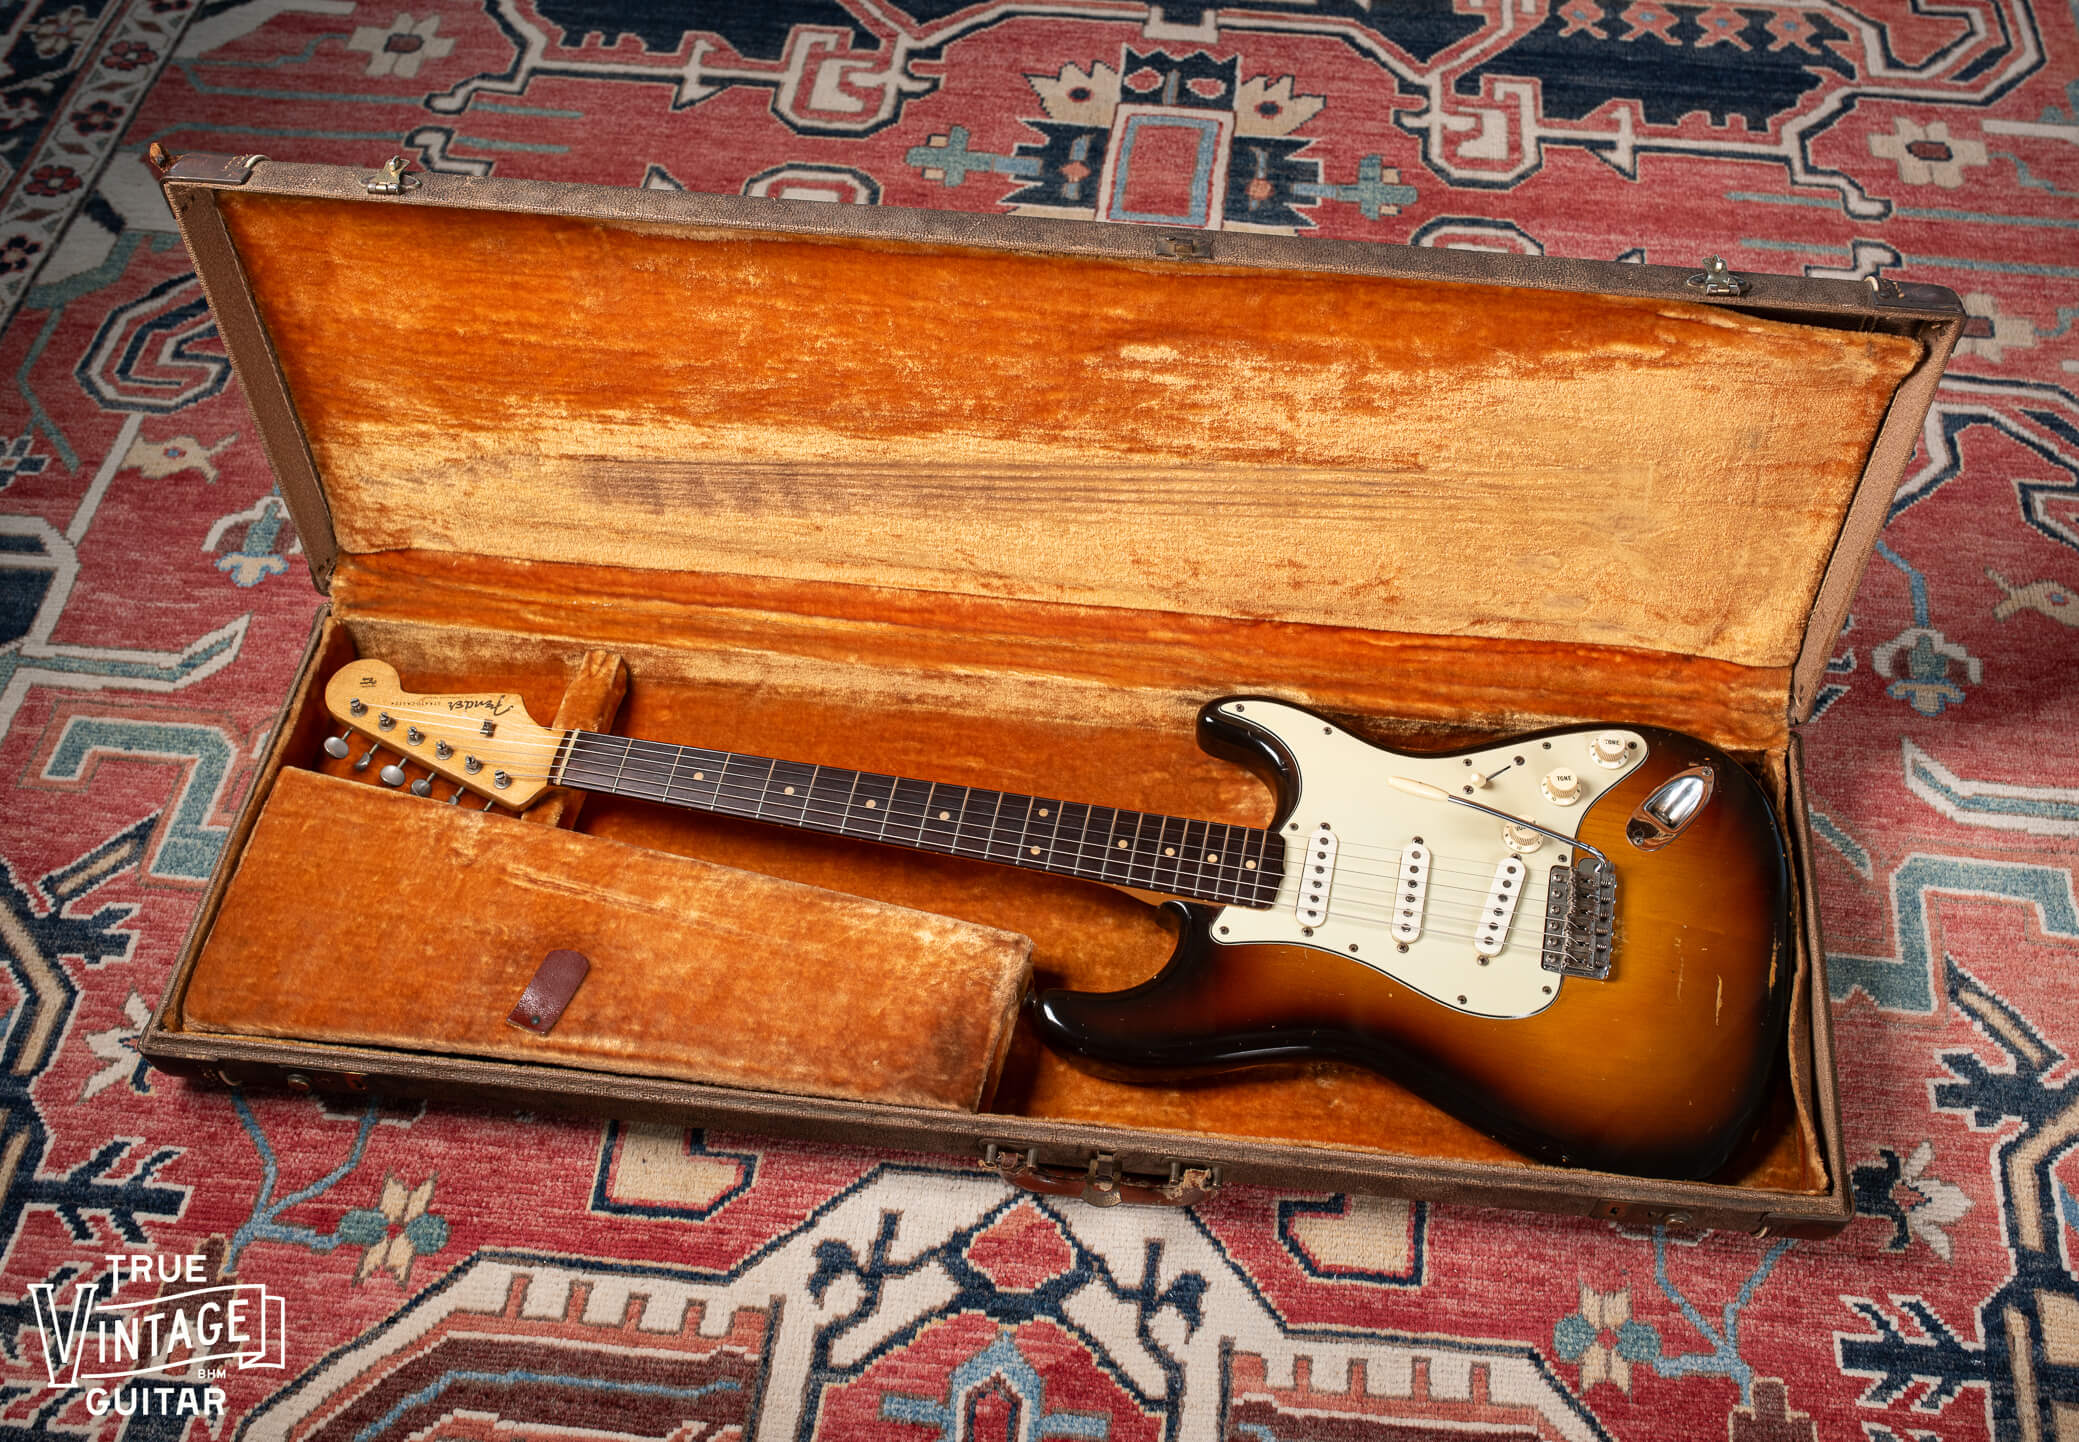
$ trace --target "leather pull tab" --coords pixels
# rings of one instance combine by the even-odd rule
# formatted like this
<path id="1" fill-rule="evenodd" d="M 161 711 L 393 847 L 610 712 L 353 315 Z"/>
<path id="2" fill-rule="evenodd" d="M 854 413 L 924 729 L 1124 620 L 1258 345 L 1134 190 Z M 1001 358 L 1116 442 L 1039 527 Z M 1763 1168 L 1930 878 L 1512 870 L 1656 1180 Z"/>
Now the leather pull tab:
<path id="1" fill-rule="evenodd" d="M 585 956 L 573 950 L 559 949 L 548 953 L 507 1018 L 508 1024 L 545 1036 L 555 1025 L 589 972 L 590 962 Z"/>

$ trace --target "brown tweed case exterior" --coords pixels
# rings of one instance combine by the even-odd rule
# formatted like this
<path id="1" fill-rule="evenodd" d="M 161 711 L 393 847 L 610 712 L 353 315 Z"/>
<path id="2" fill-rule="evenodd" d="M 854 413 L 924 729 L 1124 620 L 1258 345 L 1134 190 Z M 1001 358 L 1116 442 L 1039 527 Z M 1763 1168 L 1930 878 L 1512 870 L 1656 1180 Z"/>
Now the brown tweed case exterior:
<path id="1" fill-rule="evenodd" d="M 160 1067 L 216 1080 L 485 1099 L 972 1155 L 1026 1185 L 1111 1199 L 1192 1201 L 1216 1180 L 1375 1192 L 1696 1225 L 1823 1234 L 1850 1216 L 1797 734 L 1964 315 L 1949 291 L 1513 256 L 475 179 L 165 156 L 164 183 L 329 607 L 142 1050 Z M 1068 1068 L 1013 1025 L 1025 980 L 1111 990 L 1149 975 L 1168 945 L 1148 907 L 1100 887 L 562 793 L 518 821 L 370 791 L 348 763 L 322 760 L 324 680 L 356 657 L 389 661 L 413 691 L 517 691 L 536 721 L 1260 825 L 1269 804 L 1255 781 L 1192 750 L 1192 710 L 1222 692 L 1273 692 L 1336 715 L 1383 743 L 1422 748 L 1556 724 L 1633 720 L 1685 729 L 1735 754 L 1774 791 L 1794 848 L 1796 992 L 1777 1094 L 1749 1150 L 1711 1183 L 1630 1177 L 1530 1163 L 1381 1078 L 1324 1066 L 1187 1087 L 1129 1087 Z M 401 888 L 447 898 L 467 948 L 382 929 L 380 973 L 337 980 L 371 938 L 343 920 Z M 565 1017 L 542 1034 L 504 1022 L 543 955 L 567 946 L 592 962 Z"/>

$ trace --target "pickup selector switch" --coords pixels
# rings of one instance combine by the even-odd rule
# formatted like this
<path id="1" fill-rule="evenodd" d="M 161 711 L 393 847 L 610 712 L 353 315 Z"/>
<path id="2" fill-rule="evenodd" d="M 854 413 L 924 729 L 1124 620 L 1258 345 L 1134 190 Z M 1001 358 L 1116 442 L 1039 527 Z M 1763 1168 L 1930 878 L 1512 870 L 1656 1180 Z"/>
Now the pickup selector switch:
<path id="1" fill-rule="evenodd" d="M 1597 764 L 1607 769 L 1622 769 L 1627 763 L 1631 744 L 1627 737 L 1618 732 L 1604 732 L 1597 735 L 1590 744 L 1591 755 Z"/>
<path id="2" fill-rule="evenodd" d="M 1541 789 L 1547 800 L 1558 806 L 1572 806 L 1581 799 L 1583 792 L 1578 774 L 1569 768 L 1561 767 L 1550 771 L 1541 782 Z"/>

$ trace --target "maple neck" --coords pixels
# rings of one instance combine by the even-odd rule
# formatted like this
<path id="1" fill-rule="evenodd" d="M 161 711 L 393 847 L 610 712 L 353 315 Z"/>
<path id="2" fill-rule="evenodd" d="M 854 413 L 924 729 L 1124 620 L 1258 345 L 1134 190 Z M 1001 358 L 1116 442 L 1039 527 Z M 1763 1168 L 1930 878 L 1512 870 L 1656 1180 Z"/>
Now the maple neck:
<path id="1" fill-rule="evenodd" d="M 1209 902 L 1254 907 L 1273 905 L 1283 873 L 1284 842 L 1276 833 L 1252 828 L 575 730 L 564 737 L 554 778 L 557 784 L 942 854 L 955 855 Z"/>

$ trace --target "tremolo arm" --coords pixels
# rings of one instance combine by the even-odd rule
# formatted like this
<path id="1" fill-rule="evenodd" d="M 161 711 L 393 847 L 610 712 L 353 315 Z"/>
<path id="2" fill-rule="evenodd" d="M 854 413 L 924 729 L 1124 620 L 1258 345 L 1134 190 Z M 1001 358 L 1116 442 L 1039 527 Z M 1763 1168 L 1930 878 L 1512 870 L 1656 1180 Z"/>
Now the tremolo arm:
<path id="1" fill-rule="evenodd" d="M 1464 807 L 1552 838 L 1574 848 L 1576 862 L 1557 864 L 1550 868 L 1541 962 L 1545 971 L 1597 980 L 1606 979 L 1610 971 L 1617 873 L 1606 855 L 1581 840 L 1526 818 L 1471 800 L 1413 778 L 1393 776 L 1388 783 L 1405 793 Z M 1476 936 L 1476 948 L 1483 955 L 1497 954 L 1514 908 L 1512 894 L 1520 896 L 1521 861 L 1510 857 L 1497 872 L 1483 913 L 1488 919 Z"/>

